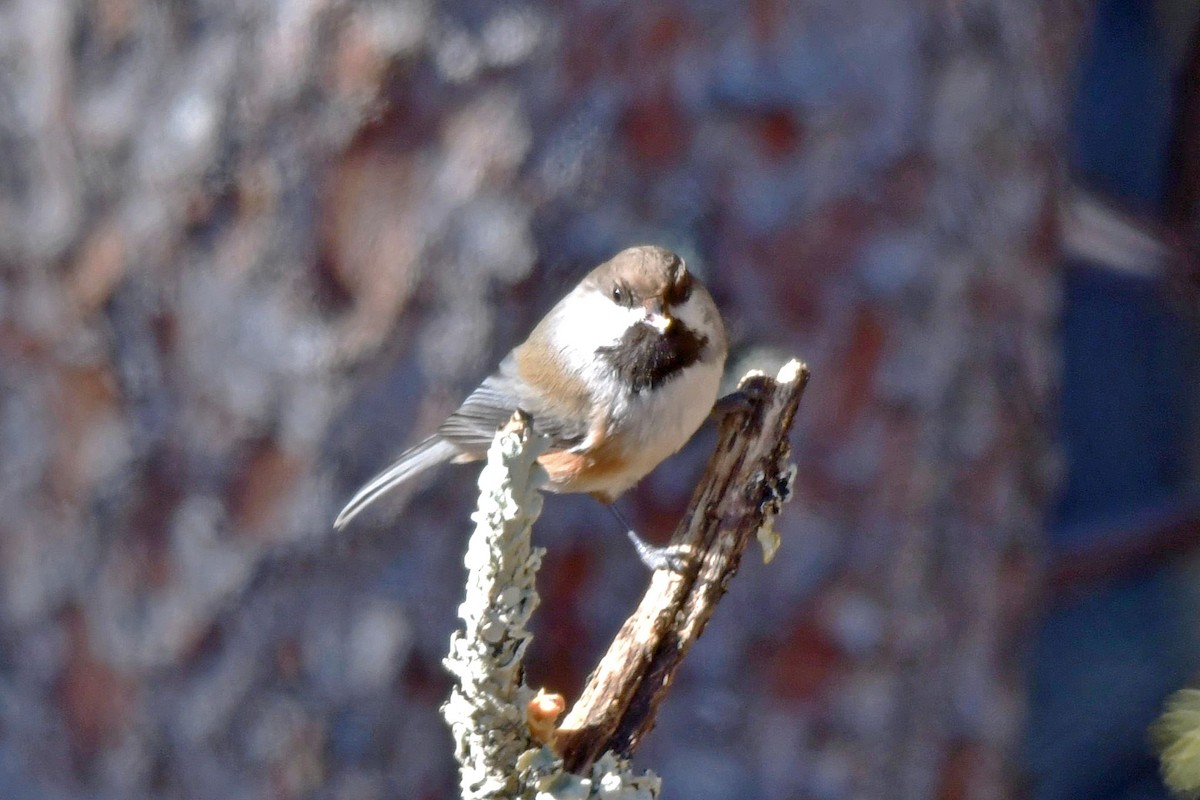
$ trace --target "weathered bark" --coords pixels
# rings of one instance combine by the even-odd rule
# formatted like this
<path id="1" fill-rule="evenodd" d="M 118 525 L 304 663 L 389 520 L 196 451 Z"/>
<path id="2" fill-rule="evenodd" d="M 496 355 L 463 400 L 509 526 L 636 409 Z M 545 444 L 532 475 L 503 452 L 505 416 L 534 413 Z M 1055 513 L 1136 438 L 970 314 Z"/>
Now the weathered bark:
<path id="1" fill-rule="evenodd" d="M 795 473 L 788 439 L 799 400 L 809 377 L 807 369 L 795 361 L 787 363 L 775 381 L 762 376 L 745 378 L 739 389 L 754 399 L 745 409 L 727 413 L 722 420 L 718 443 L 671 544 L 687 554 L 688 565 L 682 572 L 656 571 L 638 609 L 625 622 L 558 731 L 557 746 L 568 769 L 584 773 L 604 751 L 628 754 L 654 726 L 658 710 L 691 646 L 699 638 L 738 569 L 744 550 L 757 533 L 767 538 L 763 552 L 772 552 L 773 522 L 783 503 L 791 496 Z"/>

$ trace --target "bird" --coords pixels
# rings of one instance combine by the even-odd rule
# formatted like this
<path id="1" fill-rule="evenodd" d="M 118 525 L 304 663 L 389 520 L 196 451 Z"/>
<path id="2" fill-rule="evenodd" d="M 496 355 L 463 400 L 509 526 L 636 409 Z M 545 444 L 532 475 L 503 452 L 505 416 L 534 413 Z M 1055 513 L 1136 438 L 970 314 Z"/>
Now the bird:
<path id="1" fill-rule="evenodd" d="M 534 431 L 548 439 L 549 447 L 538 459 L 547 474 L 542 489 L 558 493 L 587 493 L 608 507 L 623 524 L 642 561 L 652 569 L 680 569 L 679 554 L 644 542 L 615 509 L 614 501 L 688 441 L 709 415 L 716 401 L 728 349 L 723 319 L 710 293 L 676 253 L 659 246 L 645 245 L 626 248 L 592 270 L 540 320 L 526 339 L 516 346 L 432 435 L 400 454 L 389 466 L 363 485 L 335 518 L 334 527 L 340 530 L 381 495 L 444 463 L 467 463 L 483 459 L 498 429 L 519 410 L 529 417 Z"/>

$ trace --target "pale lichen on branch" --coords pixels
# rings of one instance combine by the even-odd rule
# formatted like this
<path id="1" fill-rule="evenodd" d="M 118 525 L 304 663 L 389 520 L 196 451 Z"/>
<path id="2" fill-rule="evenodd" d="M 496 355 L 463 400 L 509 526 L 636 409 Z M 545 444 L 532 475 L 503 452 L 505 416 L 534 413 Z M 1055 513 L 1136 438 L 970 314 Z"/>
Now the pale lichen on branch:
<path id="1" fill-rule="evenodd" d="M 465 561 L 469 571 L 465 598 L 458 611 L 465 627 L 452 636 L 450 652 L 443 663 L 457 681 L 442 710 L 454 736 L 463 800 L 490 798 L 530 798 L 534 800 L 562 800 L 595 797 L 610 800 L 651 800 L 657 796 L 659 781 L 654 775 L 633 776 L 625 760 L 610 758 L 597 762 L 585 777 L 564 772 L 561 758 L 531 735 L 527 713 L 535 694 L 523 681 L 523 653 L 533 637 L 526 626 L 539 602 L 534 580 L 544 551 L 531 545 L 531 527 L 541 510 L 540 469 L 535 460 L 546 447 L 519 415 L 496 435 L 479 479 L 480 501 Z"/>

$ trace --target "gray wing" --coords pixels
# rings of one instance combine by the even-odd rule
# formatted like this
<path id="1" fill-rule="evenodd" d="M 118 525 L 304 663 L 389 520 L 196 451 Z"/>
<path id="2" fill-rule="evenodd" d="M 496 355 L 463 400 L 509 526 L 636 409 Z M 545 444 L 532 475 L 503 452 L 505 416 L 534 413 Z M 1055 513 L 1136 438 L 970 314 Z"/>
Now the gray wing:
<path id="1" fill-rule="evenodd" d="M 498 371 L 486 379 L 440 427 L 437 433 L 469 454 L 480 456 L 485 452 L 500 427 L 507 423 L 518 408 L 532 417 L 534 430 L 551 440 L 551 450 L 567 449 L 581 443 L 587 436 L 589 423 L 587 419 L 565 419 L 553 413 L 536 391 L 518 375 L 515 358 L 510 353 L 501 364 Z"/>
<path id="2" fill-rule="evenodd" d="M 454 458 L 462 452 L 452 443 L 438 436 L 431 436 L 403 453 L 386 469 L 360 488 L 338 515 L 334 522 L 334 528 L 341 530 L 366 507 L 383 494 L 428 470 Z"/>

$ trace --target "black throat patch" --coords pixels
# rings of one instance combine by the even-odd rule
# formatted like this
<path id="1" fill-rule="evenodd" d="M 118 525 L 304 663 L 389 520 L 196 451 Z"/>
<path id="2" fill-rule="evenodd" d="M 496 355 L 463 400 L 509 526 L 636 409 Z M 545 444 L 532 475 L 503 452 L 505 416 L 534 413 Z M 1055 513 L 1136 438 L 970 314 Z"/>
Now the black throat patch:
<path id="1" fill-rule="evenodd" d="M 616 345 L 598 349 L 597 353 L 608 362 L 632 392 L 637 393 L 647 389 L 655 389 L 698 361 L 707 341 L 707 337 L 699 336 L 677 319 L 664 335 L 648 324 L 640 323 L 631 326 Z"/>

